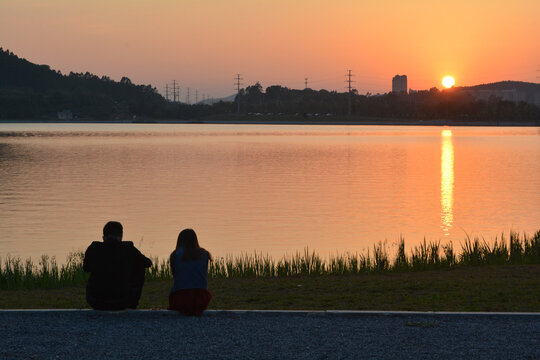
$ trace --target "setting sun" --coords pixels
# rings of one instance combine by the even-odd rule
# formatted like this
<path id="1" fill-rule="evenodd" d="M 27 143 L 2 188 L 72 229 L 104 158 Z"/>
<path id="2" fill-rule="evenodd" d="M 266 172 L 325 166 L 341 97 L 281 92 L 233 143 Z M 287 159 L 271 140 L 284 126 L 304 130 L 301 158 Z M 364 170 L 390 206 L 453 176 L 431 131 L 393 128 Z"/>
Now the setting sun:
<path id="1" fill-rule="evenodd" d="M 455 82 L 454 78 L 450 76 L 447 76 L 443 78 L 442 82 L 443 86 L 447 88 L 452 88 L 450 87 L 454 86 Z"/>

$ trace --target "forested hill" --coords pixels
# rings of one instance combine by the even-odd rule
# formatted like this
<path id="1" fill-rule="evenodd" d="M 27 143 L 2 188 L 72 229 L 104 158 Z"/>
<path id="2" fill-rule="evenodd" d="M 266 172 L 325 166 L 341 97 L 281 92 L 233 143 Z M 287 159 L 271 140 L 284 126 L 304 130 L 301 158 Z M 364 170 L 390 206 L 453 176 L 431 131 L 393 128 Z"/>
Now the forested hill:
<path id="1" fill-rule="evenodd" d="M 25 60 L 6 50 L 0 49 L 0 119 L 37 118 L 56 118 L 59 111 L 68 110 L 72 113 L 74 117 L 103 119 L 118 118 L 125 118 L 134 114 L 145 116 L 154 116 L 159 109 L 164 107 L 166 101 L 151 86 L 134 84 L 125 76 L 119 83 L 105 76 L 101 77 L 88 73 L 71 73 L 67 75 L 63 75 L 58 71 L 51 70 L 48 65 L 37 65 Z"/>
<path id="2" fill-rule="evenodd" d="M 469 90 L 487 90 L 491 91 L 502 90 L 514 90 L 525 92 L 540 92 L 540 84 L 527 82 L 517 81 L 501 81 L 499 82 L 476 85 L 475 86 L 459 87 L 460 89 Z"/>

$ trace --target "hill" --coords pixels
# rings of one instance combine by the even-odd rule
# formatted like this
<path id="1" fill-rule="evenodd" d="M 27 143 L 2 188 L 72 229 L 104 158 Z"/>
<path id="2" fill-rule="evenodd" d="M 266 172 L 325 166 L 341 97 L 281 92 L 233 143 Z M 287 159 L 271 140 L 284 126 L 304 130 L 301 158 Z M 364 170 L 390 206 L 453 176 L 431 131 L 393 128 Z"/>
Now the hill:
<path id="1" fill-rule="evenodd" d="M 71 73 L 65 76 L 58 71 L 53 70 L 47 65 L 37 65 L 25 60 L 6 50 L 0 49 L 0 115 L 0 119 L 37 118 L 57 118 L 57 113 L 63 110 L 67 119 L 71 117 L 105 119 L 126 117 L 135 114 L 151 116 L 158 108 L 164 106 L 165 100 L 150 85 L 135 85 L 125 76 L 119 83 L 105 76 L 99 77 L 90 73 Z"/>
<path id="2" fill-rule="evenodd" d="M 210 98 L 199 101 L 197 104 L 203 104 L 212 105 L 219 102 L 227 102 L 231 103 L 235 101 L 236 97 L 236 94 L 220 98 Z"/>
<path id="3" fill-rule="evenodd" d="M 469 94 L 471 96 L 476 100 L 489 101 L 495 98 L 505 101 L 510 101 L 516 103 L 523 102 L 534 105 L 540 106 L 540 84 L 516 81 L 503 81 L 495 83 L 484 84 L 473 86 L 456 88 L 459 90 Z"/>
<path id="4" fill-rule="evenodd" d="M 536 83 L 525 82 L 519 81 L 502 81 L 498 82 L 471 86 L 457 87 L 455 88 L 466 90 L 488 90 L 492 91 L 501 90 L 513 90 L 529 92 L 540 92 L 540 84 Z"/>

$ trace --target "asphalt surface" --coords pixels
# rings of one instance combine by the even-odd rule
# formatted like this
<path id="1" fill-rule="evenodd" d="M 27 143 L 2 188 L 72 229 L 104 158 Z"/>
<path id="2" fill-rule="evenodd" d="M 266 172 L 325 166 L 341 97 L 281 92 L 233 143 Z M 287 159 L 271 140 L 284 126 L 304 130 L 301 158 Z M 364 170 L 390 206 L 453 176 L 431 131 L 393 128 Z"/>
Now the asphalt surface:
<path id="1" fill-rule="evenodd" d="M 199 318 L 188 318 L 169 311 L 140 311 L 102 312 L 89 310 L 71 311 L 9 311 L 0 311 L 0 359 L 294 359 L 512 359 L 540 359 L 540 314 L 395 313 L 379 312 L 273 312 L 209 311 Z"/>

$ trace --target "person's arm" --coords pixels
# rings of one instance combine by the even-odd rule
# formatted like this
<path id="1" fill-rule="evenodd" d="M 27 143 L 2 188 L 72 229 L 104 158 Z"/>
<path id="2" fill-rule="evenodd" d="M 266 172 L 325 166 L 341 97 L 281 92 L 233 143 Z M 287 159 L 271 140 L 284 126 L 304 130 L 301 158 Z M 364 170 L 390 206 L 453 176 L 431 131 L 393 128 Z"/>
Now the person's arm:
<path id="1" fill-rule="evenodd" d="M 138 261 L 140 266 L 144 268 L 148 268 L 152 266 L 152 261 L 141 253 L 138 249 L 139 254 Z"/>
<path id="2" fill-rule="evenodd" d="M 126 247 L 129 255 L 133 260 L 136 267 L 141 268 L 148 268 L 152 266 L 152 261 L 141 253 L 134 245 L 133 242 L 129 241 L 124 241 L 126 242 L 122 242 L 124 247 Z"/>
<path id="3" fill-rule="evenodd" d="M 91 272 L 95 270 L 94 267 L 94 261 L 95 253 L 94 248 L 92 243 L 87 249 L 84 256 L 83 263 L 83 271 L 87 272 Z"/>

